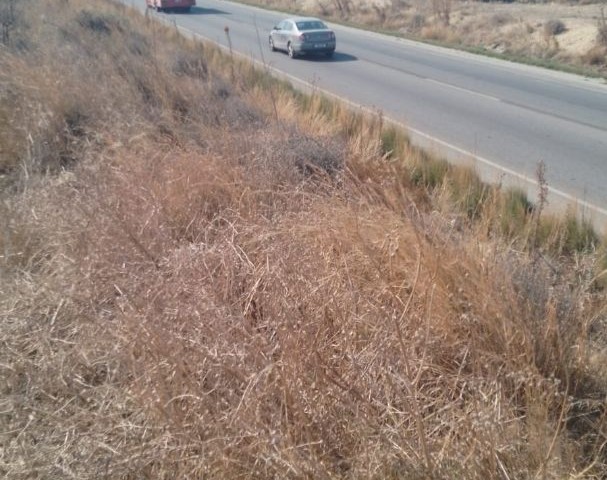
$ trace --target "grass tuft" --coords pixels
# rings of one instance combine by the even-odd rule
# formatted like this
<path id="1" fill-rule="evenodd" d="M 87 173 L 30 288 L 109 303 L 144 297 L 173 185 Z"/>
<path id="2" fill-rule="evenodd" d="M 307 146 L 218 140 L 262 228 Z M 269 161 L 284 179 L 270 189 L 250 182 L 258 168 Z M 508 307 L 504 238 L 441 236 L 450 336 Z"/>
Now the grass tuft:
<path id="1" fill-rule="evenodd" d="M 444 183 L 446 177 L 450 169 L 449 162 L 442 160 L 438 160 L 430 158 L 422 154 L 420 159 L 415 162 L 413 166 L 411 175 L 413 183 L 417 185 L 421 185 L 427 188 L 436 188 Z"/>
<path id="2" fill-rule="evenodd" d="M 354 112 L 319 95 L 307 96 L 208 45 L 200 46 L 122 6 L 99 0 L 38 0 L 25 12 L 33 50 L 0 49 L 0 114 L 0 128 L 4 188 L 0 189 L 0 366 L 2 454 L 0 472 L 8 478 L 362 478 L 529 478 L 606 477 L 604 402 L 607 391 L 604 276 L 604 247 L 584 222 L 549 217 L 521 193 L 485 186 L 470 169 L 452 167 L 409 145 L 404 135 L 377 116 Z M 76 20 L 87 16 L 109 27 L 80 26 Z M 129 28 L 111 26 L 114 17 Z"/>
<path id="3" fill-rule="evenodd" d="M 544 23 L 543 27 L 543 31 L 545 36 L 555 36 L 563 33 L 567 30 L 564 22 L 558 19 L 551 19 Z"/>

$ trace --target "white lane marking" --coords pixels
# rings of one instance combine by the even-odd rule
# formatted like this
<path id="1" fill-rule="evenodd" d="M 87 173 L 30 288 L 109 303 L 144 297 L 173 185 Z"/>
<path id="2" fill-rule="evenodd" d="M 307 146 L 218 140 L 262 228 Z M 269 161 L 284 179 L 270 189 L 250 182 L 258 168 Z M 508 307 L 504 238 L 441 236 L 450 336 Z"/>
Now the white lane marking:
<path id="1" fill-rule="evenodd" d="M 462 87 L 457 86 L 449 83 L 433 79 L 425 77 L 424 80 L 425 82 L 432 83 L 436 84 L 440 86 L 450 88 L 462 92 L 473 95 L 493 101 L 502 102 L 501 98 L 478 92 Z"/>
<path id="2" fill-rule="evenodd" d="M 498 164 L 483 157 L 461 148 L 418 130 L 394 120 L 388 119 L 401 127 L 406 129 L 424 138 L 463 155 L 469 158 L 477 161 L 497 170 L 523 181 L 527 182 L 536 187 L 540 186 L 537 180 Z M 548 191 L 569 201 L 607 217 L 607 210 L 558 189 L 547 185 Z"/>
<path id="3" fill-rule="evenodd" d="M 546 69 L 536 65 L 521 63 L 506 59 L 498 58 L 488 55 L 478 54 L 455 48 L 431 44 L 402 37 L 380 33 L 338 24 L 331 24 L 332 29 L 349 31 L 353 35 L 364 35 L 394 44 L 396 46 L 409 46 L 423 50 L 438 57 L 457 59 L 462 58 L 472 61 L 481 66 L 489 64 L 503 71 L 511 72 L 516 71 L 529 79 L 541 82 L 548 81 L 554 84 L 575 84 L 575 87 L 592 93 L 607 94 L 607 79 L 600 77 L 590 77 L 569 72 L 563 71 Z M 540 80 L 538 74 L 543 75 Z"/>
<path id="4" fill-rule="evenodd" d="M 539 188 L 539 182 L 533 178 L 522 174 L 476 154 L 409 126 L 388 116 L 384 116 L 385 120 L 403 129 L 460 154 L 468 158 L 479 162 L 513 177 L 528 183 Z M 321 88 L 314 84 L 287 73 L 269 64 L 239 52 L 231 50 L 235 54 L 264 68 L 305 87 L 313 92 L 320 92 L 341 102 L 372 115 L 377 115 L 378 111 Z M 582 207 L 597 213 L 607 218 L 607 210 L 554 187 L 547 186 L 548 191 L 553 194 Z M 177 25 L 178 29 L 199 38 L 212 42 L 225 51 L 230 51 L 229 47 L 218 43 L 210 38 Z"/>

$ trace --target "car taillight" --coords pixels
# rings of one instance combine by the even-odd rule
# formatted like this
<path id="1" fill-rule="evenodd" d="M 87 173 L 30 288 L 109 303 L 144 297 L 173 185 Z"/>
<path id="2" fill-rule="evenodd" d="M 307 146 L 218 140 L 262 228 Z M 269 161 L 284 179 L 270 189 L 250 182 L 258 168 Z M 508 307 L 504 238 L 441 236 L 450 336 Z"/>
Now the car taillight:
<path id="1" fill-rule="evenodd" d="M 329 33 L 329 38 L 332 40 L 336 39 L 335 38 L 335 34 L 332 32 Z"/>
<path id="2" fill-rule="evenodd" d="M 299 39 L 303 42 L 307 41 L 306 40 L 306 34 L 302 33 L 299 37 Z"/>

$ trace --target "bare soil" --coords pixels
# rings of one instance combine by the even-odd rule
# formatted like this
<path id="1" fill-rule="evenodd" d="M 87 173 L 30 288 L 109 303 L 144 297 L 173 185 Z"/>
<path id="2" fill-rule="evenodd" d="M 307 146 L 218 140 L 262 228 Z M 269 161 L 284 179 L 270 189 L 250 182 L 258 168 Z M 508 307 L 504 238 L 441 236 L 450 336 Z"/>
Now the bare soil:
<path id="1" fill-rule="evenodd" d="M 476 23 L 481 31 L 480 43 L 487 47 L 491 47 L 495 41 L 504 43 L 513 42 L 513 32 L 518 36 L 521 32 L 525 33 L 518 38 L 518 42 L 525 43 L 532 49 L 542 49 L 547 42 L 544 26 L 551 21 L 562 21 L 566 30 L 554 36 L 559 53 L 581 57 L 597 46 L 597 29 L 601 13 L 601 4 L 579 5 L 568 5 L 552 3 L 538 4 L 525 4 L 515 3 L 507 4 L 459 2 L 454 2 L 453 23 L 454 27 L 461 30 L 467 25 Z"/>
<path id="2" fill-rule="evenodd" d="M 549 60 L 565 65 L 590 69 L 602 74 L 607 70 L 607 43 L 599 36 L 599 28 L 607 32 L 604 15 L 605 3 L 600 2 L 579 4 L 566 3 L 504 3 L 451 0 L 310 0 L 245 0 L 251 3 L 320 15 L 328 19 L 344 21 L 400 33 L 415 38 L 438 41 L 452 45 L 481 48 L 500 54 L 514 55 L 532 60 Z"/>

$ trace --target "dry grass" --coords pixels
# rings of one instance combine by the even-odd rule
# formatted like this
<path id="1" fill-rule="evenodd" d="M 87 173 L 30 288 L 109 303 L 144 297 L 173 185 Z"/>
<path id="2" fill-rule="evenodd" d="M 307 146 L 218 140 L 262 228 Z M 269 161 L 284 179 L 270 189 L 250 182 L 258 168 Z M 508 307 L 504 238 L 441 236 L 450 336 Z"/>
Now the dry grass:
<path id="1" fill-rule="evenodd" d="M 504 55 L 509 59 L 569 70 L 580 73 L 604 76 L 607 63 L 603 46 L 604 16 L 600 0 L 573 2 L 493 2 L 453 0 L 241 0 L 241 2 L 303 14 L 319 15 L 329 20 L 348 23 L 421 40 L 429 41 L 497 56 Z"/>
<path id="2" fill-rule="evenodd" d="M 544 223 L 528 211 L 522 198 L 480 185 L 470 172 L 431 162 L 379 119 L 364 119 L 318 97 L 294 96 L 287 86 L 264 79 L 247 65 L 235 65 L 236 82 L 229 83 L 230 61 L 211 47 L 194 44 L 109 2 L 43 0 L 30 4 L 20 27 L 30 43 L 0 50 L 0 112 L 24 105 L 10 121 L 0 124 L 5 187 L 0 205 L 0 445 L 0 472 L 8 478 L 450 478 L 600 478 L 605 475 L 606 303 L 598 281 L 602 270 L 595 238 L 574 249 L 563 248 L 568 227 L 554 226 L 549 242 L 527 242 Z M 508 208 L 521 223 L 498 228 Z M 333 128 L 330 141 L 319 134 Z"/>

